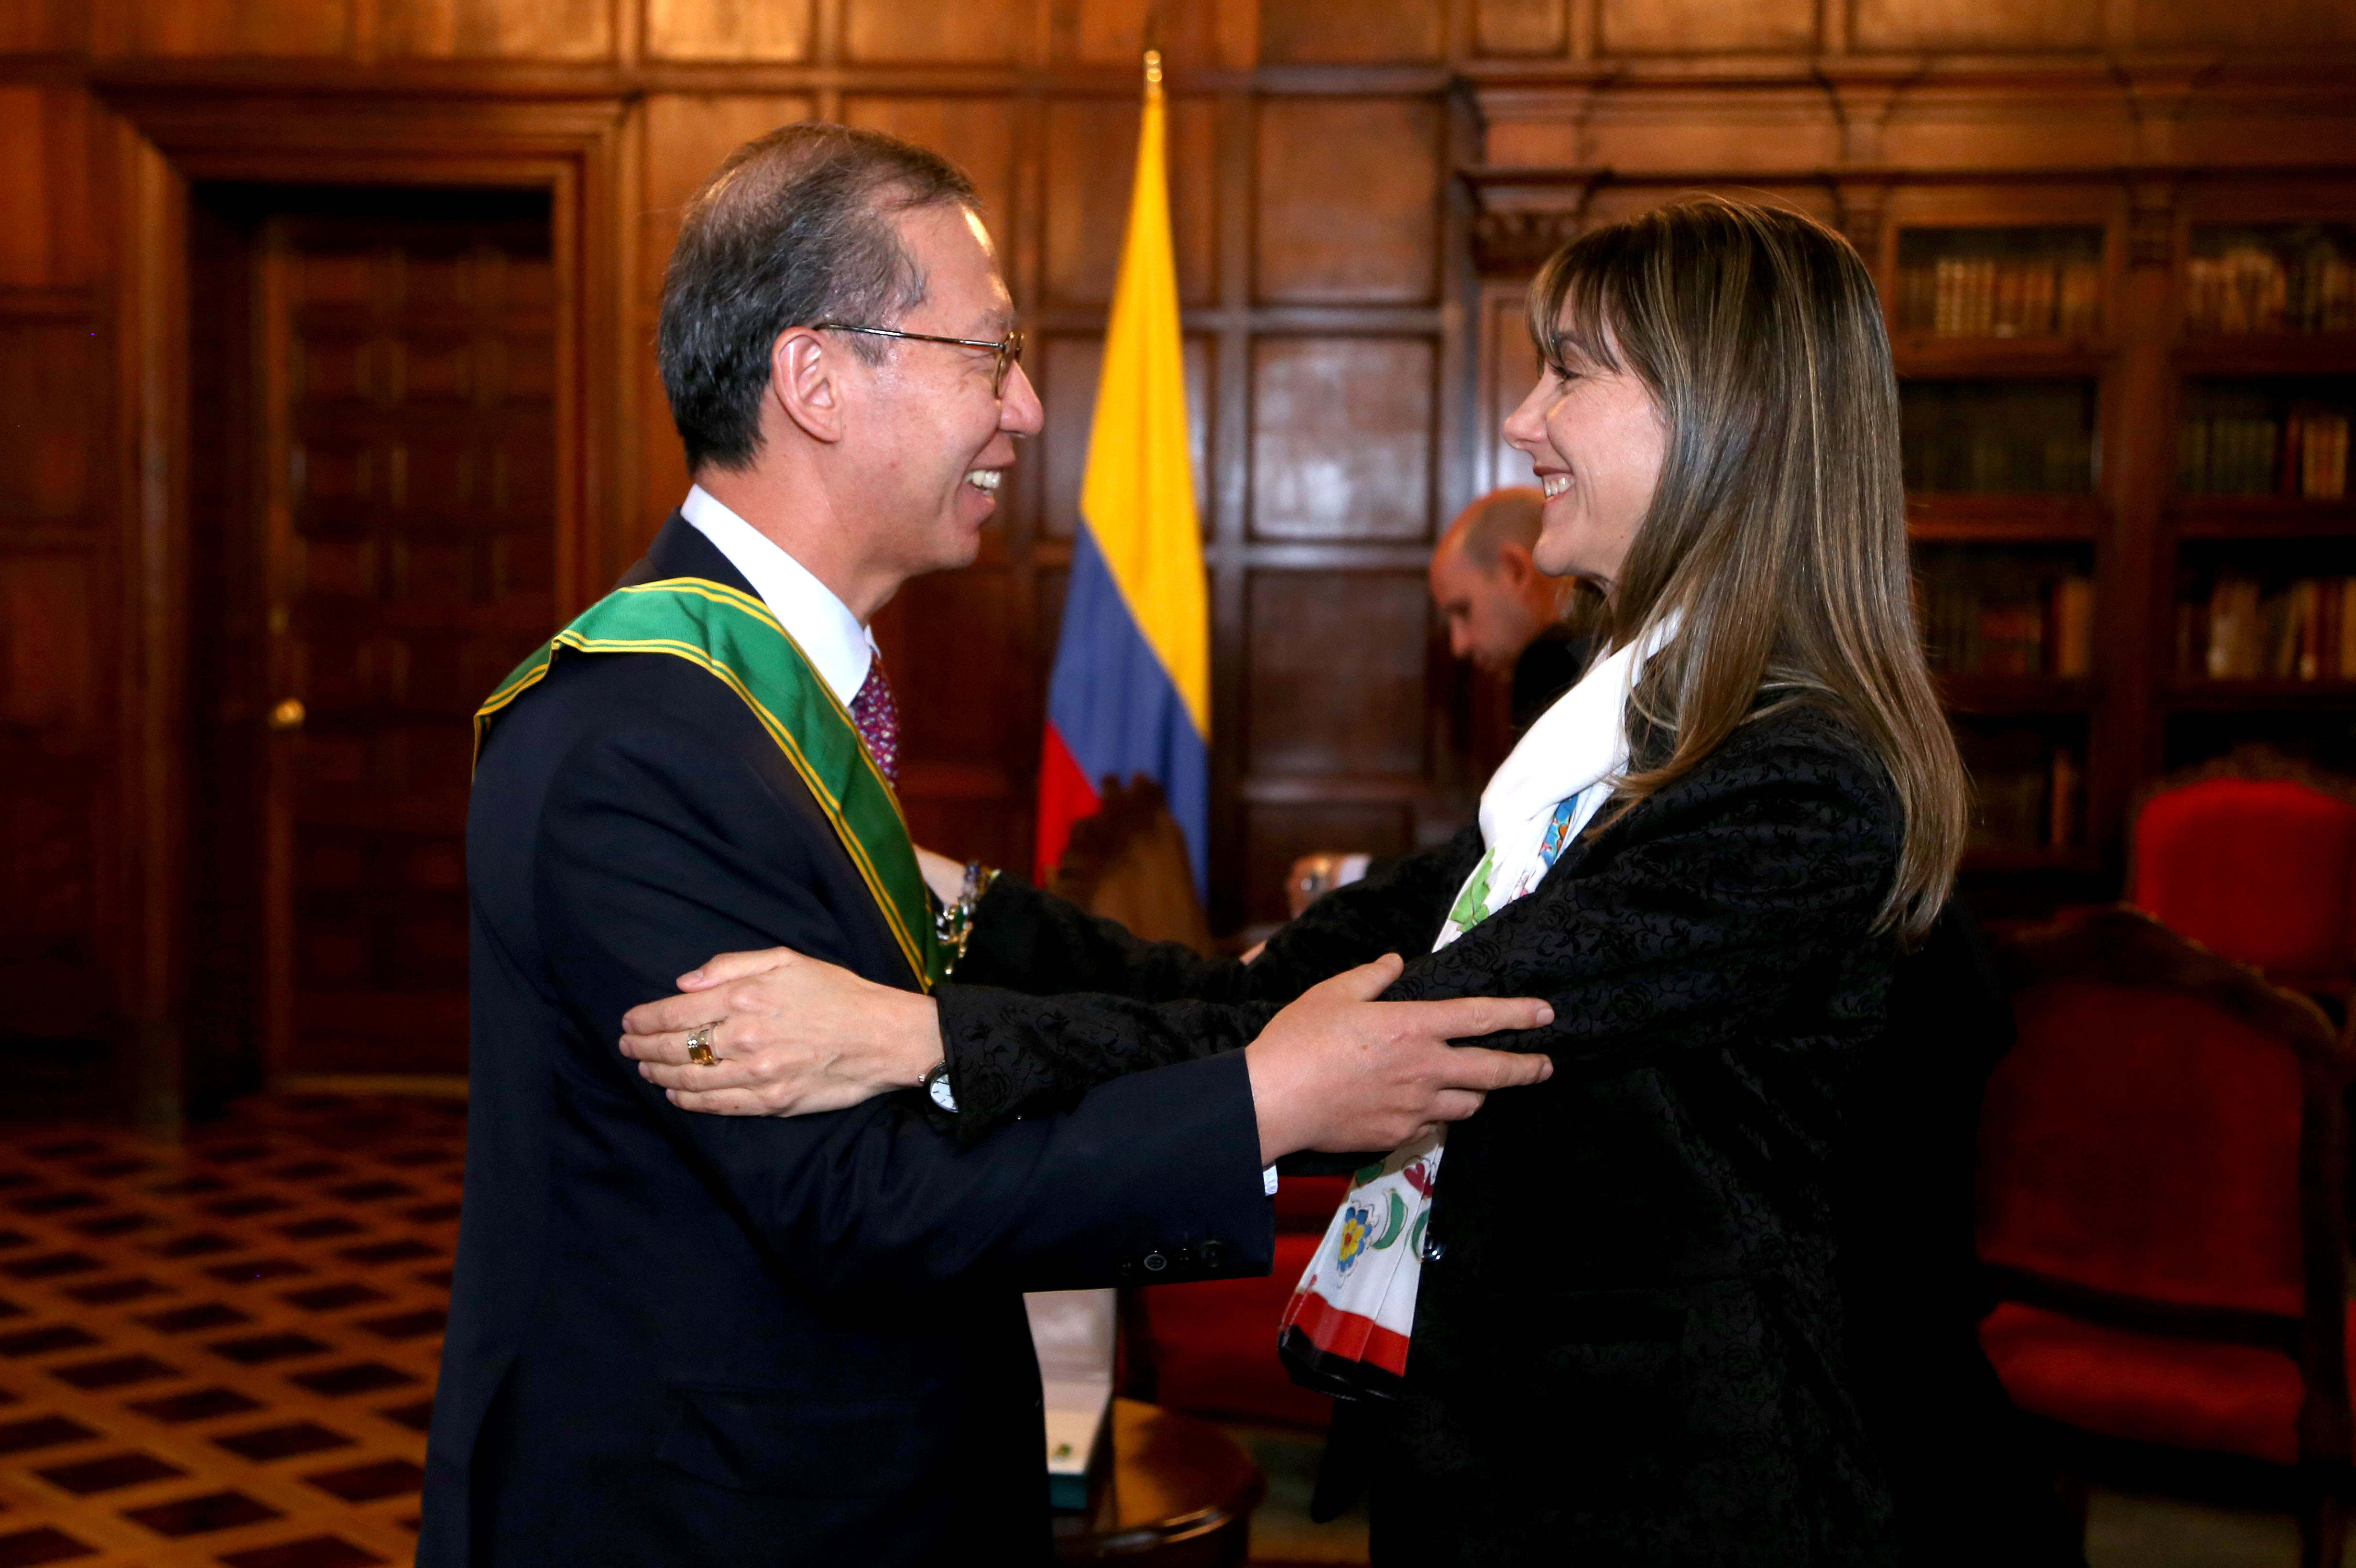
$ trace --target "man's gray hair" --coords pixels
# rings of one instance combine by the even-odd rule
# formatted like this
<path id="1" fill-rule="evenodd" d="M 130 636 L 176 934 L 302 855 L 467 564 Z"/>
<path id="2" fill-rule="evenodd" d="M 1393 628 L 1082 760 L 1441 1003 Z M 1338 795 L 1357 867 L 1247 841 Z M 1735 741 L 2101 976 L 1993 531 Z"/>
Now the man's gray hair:
<path id="1" fill-rule="evenodd" d="M 942 203 L 976 204 L 972 182 L 952 164 L 927 149 L 883 133 L 817 122 L 785 126 L 734 150 L 691 200 L 664 277 L 657 351 L 664 388 L 690 467 L 746 468 L 759 453 L 759 405 L 769 386 L 771 346 L 789 327 L 834 321 L 888 326 L 924 301 L 926 282 L 892 222 L 902 212 Z M 846 347 L 873 364 L 891 349 L 890 342 L 845 333 Z"/>

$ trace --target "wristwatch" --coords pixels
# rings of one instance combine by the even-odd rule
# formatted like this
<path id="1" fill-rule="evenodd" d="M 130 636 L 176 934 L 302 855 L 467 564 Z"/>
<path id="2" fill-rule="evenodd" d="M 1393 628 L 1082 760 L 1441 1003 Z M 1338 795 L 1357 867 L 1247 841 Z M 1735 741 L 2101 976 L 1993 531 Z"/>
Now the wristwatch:
<path id="1" fill-rule="evenodd" d="M 927 1071 L 919 1081 L 919 1086 L 936 1105 L 946 1112 L 955 1114 L 958 1108 L 953 1090 L 949 1081 L 948 1064 L 945 1059 Z"/>

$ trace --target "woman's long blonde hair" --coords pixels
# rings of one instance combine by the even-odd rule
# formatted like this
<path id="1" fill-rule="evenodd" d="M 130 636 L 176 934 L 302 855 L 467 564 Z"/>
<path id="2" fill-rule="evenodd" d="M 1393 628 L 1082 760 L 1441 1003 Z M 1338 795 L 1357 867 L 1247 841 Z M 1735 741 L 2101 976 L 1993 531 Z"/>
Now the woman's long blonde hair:
<path id="1" fill-rule="evenodd" d="M 1675 613 L 1679 634 L 1648 666 L 1631 705 L 1631 732 L 1649 731 L 1614 816 L 1691 771 L 1749 718 L 1808 701 L 1840 713 L 1887 768 L 1903 818 L 1901 859 L 1878 924 L 1914 940 L 1926 933 L 1950 893 L 1965 832 L 1968 785 L 1926 666 L 1914 619 L 1905 526 L 1897 383 L 1872 277 L 1852 247 L 1826 227 L 1793 211 L 1696 196 L 1588 231 L 1548 261 L 1529 293 L 1529 327 L 1549 375 L 1587 363 L 1633 374 L 1649 390 L 1665 421 L 1664 466 L 1605 614 L 1608 635 L 1619 646 Z"/>

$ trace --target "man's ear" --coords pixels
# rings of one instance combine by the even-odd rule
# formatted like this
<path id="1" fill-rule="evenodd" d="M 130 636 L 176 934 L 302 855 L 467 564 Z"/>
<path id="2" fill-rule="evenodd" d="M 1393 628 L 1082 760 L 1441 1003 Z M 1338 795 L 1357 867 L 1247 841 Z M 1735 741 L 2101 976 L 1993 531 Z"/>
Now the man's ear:
<path id="1" fill-rule="evenodd" d="M 1538 575 L 1531 550 L 1517 542 L 1505 541 L 1499 545 L 1496 572 L 1507 587 L 1518 593 L 1524 592 L 1534 578 Z"/>
<path id="2" fill-rule="evenodd" d="M 846 432 L 846 401 L 841 355 L 820 334 L 806 327 L 793 327 L 779 336 L 772 345 L 769 396 L 781 411 L 813 440 L 830 443 L 841 440 Z"/>

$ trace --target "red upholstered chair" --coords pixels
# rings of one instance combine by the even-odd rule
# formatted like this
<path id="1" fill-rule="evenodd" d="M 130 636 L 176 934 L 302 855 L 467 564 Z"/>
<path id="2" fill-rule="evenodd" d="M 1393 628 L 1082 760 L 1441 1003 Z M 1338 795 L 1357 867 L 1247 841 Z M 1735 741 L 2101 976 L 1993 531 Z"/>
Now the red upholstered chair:
<path id="1" fill-rule="evenodd" d="M 2351 1425 L 2346 1368 L 2350 1327 L 2341 1243 L 2340 1136 L 2351 1054 L 2317 1007 L 2127 910 L 2108 910 L 2008 943 L 2020 1039 L 1989 1082 L 1981 1126 L 1978 1243 L 2003 1302 L 1982 1326 L 1982 1342 L 2016 1404 L 2031 1413 L 2094 1436 L 2251 1458 L 2293 1469 L 2302 1486 L 2302 1563 L 2338 1566 L 2345 1524 L 2338 1490 L 2349 1473 Z"/>
<path id="2" fill-rule="evenodd" d="M 2356 954 L 2356 785 L 2268 749 L 2252 746 L 2197 770 L 2161 780 L 2144 794 L 2135 816 L 2129 901 L 2224 957 L 2261 968 L 2276 985 L 2345 998 Z"/>
<path id="3" fill-rule="evenodd" d="M 1130 1322 L 1132 1346 L 1144 1339 L 1142 1360 L 1150 1366 L 1151 1398 L 1166 1407 L 1204 1414 L 1323 1429 L 1331 1415 L 1331 1399 L 1292 1384 L 1276 1352 L 1278 1328 L 1283 1308 L 1348 1186 L 1346 1178 L 1285 1177 L 1277 1198 L 1275 1265 L 1269 1276 L 1145 1288 L 1137 1292 Z"/>

